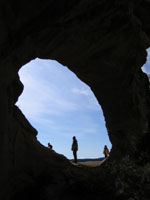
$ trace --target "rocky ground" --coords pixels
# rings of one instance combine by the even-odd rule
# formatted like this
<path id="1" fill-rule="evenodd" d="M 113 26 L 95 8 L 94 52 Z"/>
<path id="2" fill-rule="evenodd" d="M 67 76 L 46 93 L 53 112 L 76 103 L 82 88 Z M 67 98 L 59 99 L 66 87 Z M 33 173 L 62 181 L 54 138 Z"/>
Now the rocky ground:
<path id="1" fill-rule="evenodd" d="M 104 160 L 100 160 L 86 161 L 80 161 L 76 163 L 75 164 L 72 160 L 71 163 L 74 165 L 80 167 L 84 166 L 91 167 L 98 167 L 99 166 L 106 161 L 106 158 L 102 159 Z"/>

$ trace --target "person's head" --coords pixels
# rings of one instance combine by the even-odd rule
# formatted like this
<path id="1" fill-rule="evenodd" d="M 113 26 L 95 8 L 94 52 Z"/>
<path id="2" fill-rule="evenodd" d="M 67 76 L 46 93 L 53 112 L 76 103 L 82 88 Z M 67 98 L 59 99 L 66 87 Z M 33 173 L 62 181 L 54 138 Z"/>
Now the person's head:
<path id="1" fill-rule="evenodd" d="M 77 139 L 75 138 L 77 137 L 73 136 L 73 140 Z"/>

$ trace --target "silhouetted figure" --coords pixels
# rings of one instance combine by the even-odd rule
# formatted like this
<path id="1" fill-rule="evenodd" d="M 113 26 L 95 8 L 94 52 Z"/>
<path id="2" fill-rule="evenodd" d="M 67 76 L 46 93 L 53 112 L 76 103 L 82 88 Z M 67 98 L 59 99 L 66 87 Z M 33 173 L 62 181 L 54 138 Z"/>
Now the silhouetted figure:
<path id="1" fill-rule="evenodd" d="M 54 147 L 49 143 L 48 142 L 48 147 L 51 149 Z"/>
<path id="2" fill-rule="evenodd" d="M 107 147 L 107 144 L 106 146 L 105 144 L 103 153 L 105 156 L 106 159 L 109 155 L 109 151 Z"/>
<path id="3" fill-rule="evenodd" d="M 73 141 L 71 150 L 73 151 L 74 161 L 76 164 L 77 160 L 77 155 L 78 147 L 78 143 L 75 136 L 73 137 Z"/>

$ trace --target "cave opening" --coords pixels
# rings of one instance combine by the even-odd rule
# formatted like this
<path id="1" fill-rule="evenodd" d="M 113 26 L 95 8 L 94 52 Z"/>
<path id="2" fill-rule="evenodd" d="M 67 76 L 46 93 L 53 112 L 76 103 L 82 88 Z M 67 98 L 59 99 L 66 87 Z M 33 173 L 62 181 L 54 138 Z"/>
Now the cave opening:
<path id="1" fill-rule="evenodd" d="M 73 135 L 77 137 L 79 147 L 78 154 L 78 158 L 99 158 L 104 157 L 103 152 L 104 145 L 107 145 L 110 150 L 111 148 L 111 144 L 109 140 L 101 107 L 98 103 L 97 100 L 89 86 L 82 82 L 71 70 L 54 60 L 37 59 L 31 61 L 22 67 L 19 72 L 20 79 L 24 86 L 24 90 L 17 103 L 17 105 L 22 111 L 33 126 L 38 132 L 37 138 L 40 143 L 45 146 L 50 142 L 56 152 L 65 156 L 69 159 L 73 158 L 71 150 L 72 139 Z"/>

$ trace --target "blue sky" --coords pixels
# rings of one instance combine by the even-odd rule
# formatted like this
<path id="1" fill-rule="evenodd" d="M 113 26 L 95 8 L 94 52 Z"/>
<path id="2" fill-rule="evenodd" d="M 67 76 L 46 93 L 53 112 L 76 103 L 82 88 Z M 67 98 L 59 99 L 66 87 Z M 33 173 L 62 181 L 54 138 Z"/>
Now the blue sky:
<path id="1" fill-rule="evenodd" d="M 147 51 L 148 55 L 147 58 L 147 62 L 146 63 L 142 68 L 142 69 L 145 73 L 150 74 L 150 47 Z"/>
<path id="2" fill-rule="evenodd" d="M 43 60 L 38 58 L 31 61 L 27 64 L 23 66 L 19 72 L 20 78 L 24 86 L 24 90 L 17 103 L 19 107 L 33 126 L 37 129 L 38 133 L 37 138 L 45 147 L 49 141 L 53 145 L 53 149 L 58 153 L 65 155 L 69 159 L 73 158 L 72 151 L 71 152 L 72 137 L 76 136 L 79 145 L 78 158 L 94 158 L 103 157 L 103 146 L 106 144 L 110 150 L 111 144 L 109 140 L 102 111 L 93 93 L 89 87 L 77 78 L 77 76 L 66 67 L 55 61 L 49 60 Z M 150 64 L 145 64 L 142 69 L 145 73 L 150 73 Z M 150 60 L 149 55 L 147 60 Z"/>
<path id="3" fill-rule="evenodd" d="M 106 143 L 110 149 L 111 145 L 109 141 L 101 108 L 89 86 L 88 86 L 77 78 L 77 76 L 66 67 L 59 64 L 58 62 L 50 60 L 42 60 L 38 58 L 23 66 L 19 72 L 20 78 L 24 86 L 24 90 L 17 103 L 19 107 L 33 126 L 37 129 L 38 133 L 37 139 L 45 146 L 50 142 L 56 152 L 64 155 L 69 159 L 73 158 L 71 149 L 72 137 L 76 136 L 79 145 L 78 158 L 92 158 L 103 157 L 103 148 Z"/>

